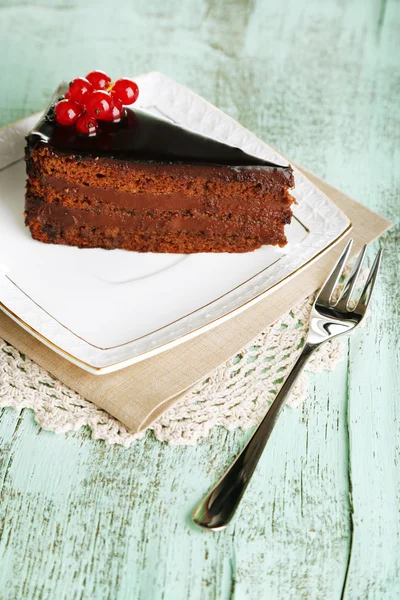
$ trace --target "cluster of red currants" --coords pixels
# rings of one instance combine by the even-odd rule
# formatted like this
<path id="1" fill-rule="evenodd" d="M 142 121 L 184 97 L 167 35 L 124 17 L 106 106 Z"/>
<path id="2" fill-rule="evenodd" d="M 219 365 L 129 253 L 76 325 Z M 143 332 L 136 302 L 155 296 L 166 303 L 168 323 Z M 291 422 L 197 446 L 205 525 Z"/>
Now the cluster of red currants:
<path id="1" fill-rule="evenodd" d="M 89 136 L 97 134 L 98 120 L 118 122 L 123 114 L 123 105 L 131 105 L 137 100 L 139 93 L 138 85 L 132 80 L 124 77 L 112 83 L 110 77 L 103 71 L 97 70 L 88 74 L 86 78 L 78 77 L 71 82 L 63 100 L 56 103 L 54 111 L 55 119 L 60 125 L 67 126 L 75 125 L 78 132 Z"/>

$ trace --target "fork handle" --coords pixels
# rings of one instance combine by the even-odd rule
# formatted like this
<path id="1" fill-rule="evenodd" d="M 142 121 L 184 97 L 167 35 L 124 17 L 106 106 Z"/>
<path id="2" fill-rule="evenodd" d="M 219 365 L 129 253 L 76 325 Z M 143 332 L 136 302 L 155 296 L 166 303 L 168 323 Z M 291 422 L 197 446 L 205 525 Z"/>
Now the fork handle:
<path id="1" fill-rule="evenodd" d="M 236 459 L 212 490 L 208 493 L 193 512 L 192 517 L 194 522 L 199 526 L 205 529 L 216 530 L 226 527 L 233 516 L 245 491 L 274 427 L 283 405 L 293 385 L 308 359 L 317 346 L 306 343 L 302 351 L 262 421 Z"/>

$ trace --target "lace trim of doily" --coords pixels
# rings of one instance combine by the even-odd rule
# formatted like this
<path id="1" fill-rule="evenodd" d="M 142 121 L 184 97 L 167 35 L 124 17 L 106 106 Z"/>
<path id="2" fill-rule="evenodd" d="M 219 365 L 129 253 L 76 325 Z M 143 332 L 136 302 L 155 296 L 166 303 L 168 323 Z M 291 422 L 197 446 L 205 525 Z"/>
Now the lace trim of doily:
<path id="1" fill-rule="evenodd" d="M 173 445 L 195 445 L 200 438 L 207 436 L 212 428 L 218 425 L 230 430 L 239 427 L 247 429 L 259 423 L 278 391 L 302 347 L 306 338 L 310 312 L 314 298 L 310 296 L 277 321 L 268 327 L 239 352 L 209 375 L 206 379 L 189 390 L 150 427 L 157 439 Z M 103 440 L 109 444 L 117 444 L 128 447 L 137 439 L 143 436 L 144 432 L 134 434 L 116 419 L 55 379 L 47 372 L 0 338 L 0 407 L 13 407 L 17 410 L 28 408 L 34 411 L 37 423 L 43 428 L 58 433 L 76 431 L 85 425 L 91 429 L 93 439 Z M 323 346 L 312 356 L 305 369 L 315 373 L 325 370 L 333 370 L 344 357 L 344 349 L 340 340 L 334 339 Z M 295 408 L 307 398 L 307 375 L 303 372 L 292 391 L 287 404 Z M 366 270 L 359 279 L 365 280 Z"/>
<path id="2" fill-rule="evenodd" d="M 238 427 L 246 429 L 258 423 L 273 399 L 304 342 L 313 298 L 309 298 L 260 334 L 247 346 L 188 392 L 150 427 L 158 440 L 183 445 L 195 444 L 201 437 L 207 436 L 213 426 L 220 425 L 229 430 Z M 135 439 L 143 436 L 143 432 L 136 434 L 130 432 L 113 417 L 86 400 L 54 378 L 42 368 L 4 341 L 0 339 L 0 407 L 11 406 L 18 410 L 29 408 L 34 411 L 37 423 L 43 428 L 59 433 L 78 430 L 84 426 L 90 427 L 93 439 L 100 439 L 110 444 L 119 444 L 129 447 Z M 334 368 L 343 356 L 342 344 L 335 339 L 321 348 L 309 361 L 307 369 L 314 372 Z M 303 373 L 291 394 L 289 405 L 296 406 L 307 397 L 307 378 Z"/>

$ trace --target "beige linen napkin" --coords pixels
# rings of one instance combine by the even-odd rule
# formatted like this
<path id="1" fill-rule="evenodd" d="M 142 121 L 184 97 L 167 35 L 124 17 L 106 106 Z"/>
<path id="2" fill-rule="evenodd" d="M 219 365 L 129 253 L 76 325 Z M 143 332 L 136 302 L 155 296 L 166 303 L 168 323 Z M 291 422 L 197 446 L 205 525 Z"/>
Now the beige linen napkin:
<path id="1" fill-rule="evenodd" d="M 238 351 L 266 327 L 319 287 L 337 258 L 343 247 L 341 243 L 275 292 L 235 317 L 205 333 L 172 349 L 115 373 L 101 376 L 91 375 L 55 353 L 25 331 L 0 311 L 0 336 L 40 365 L 65 384 L 118 419 L 134 432 L 145 429 L 185 391 Z M 353 253 L 357 253 L 363 244 L 371 242 L 390 227 L 390 222 L 354 200 L 309 172 L 301 170 L 345 213 L 353 224 L 353 228 L 349 235 L 354 238 Z"/>

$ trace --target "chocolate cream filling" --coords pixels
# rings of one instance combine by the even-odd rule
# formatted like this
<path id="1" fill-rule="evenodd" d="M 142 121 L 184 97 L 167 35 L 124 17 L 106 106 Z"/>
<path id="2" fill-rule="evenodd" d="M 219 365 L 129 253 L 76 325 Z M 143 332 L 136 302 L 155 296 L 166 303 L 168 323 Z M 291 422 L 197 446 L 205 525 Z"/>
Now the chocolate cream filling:
<path id="1" fill-rule="evenodd" d="M 206 215 L 193 217 L 189 216 L 173 215 L 159 219 L 154 219 L 145 215 L 132 216 L 124 214 L 120 215 L 98 214 L 82 209 L 73 209 L 55 204 L 44 204 L 37 210 L 36 219 L 41 223 L 57 223 L 64 229 L 75 227 L 86 226 L 98 228 L 121 228 L 128 230 L 177 232 L 182 231 L 200 231 L 207 235 L 229 235 L 237 233 L 242 233 L 248 235 L 260 235 L 269 234 L 273 228 L 271 225 L 276 227 L 276 221 L 262 223 L 251 220 L 244 222 L 240 220 L 223 220 Z"/>
<path id="2" fill-rule="evenodd" d="M 135 193 L 73 183 L 64 178 L 56 176 L 47 176 L 42 178 L 41 188 L 54 191 L 59 193 L 61 200 L 66 196 L 70 199 L 74 199 L 78 202 L 83 198 L 102 202 L 120 208 L 132 210 L 144 210 L 157 212 L 184 210 L 214 211 L 217 204 L 219 212 L 250 214 L 254 212 L 255 215 L 271 207 L 271 213 L 282 209 L 280 207 L 288 204 L 285 196 L 272 202 L 265 201 L 262 196 L 255 201 L 253 197 L 251 201 L 242 194 L 231 194 L 227 197 L 207 198 L 206 193 L 203 197 L 188 194 L 182 189 L 167 193 L 142 192 Z"/>

